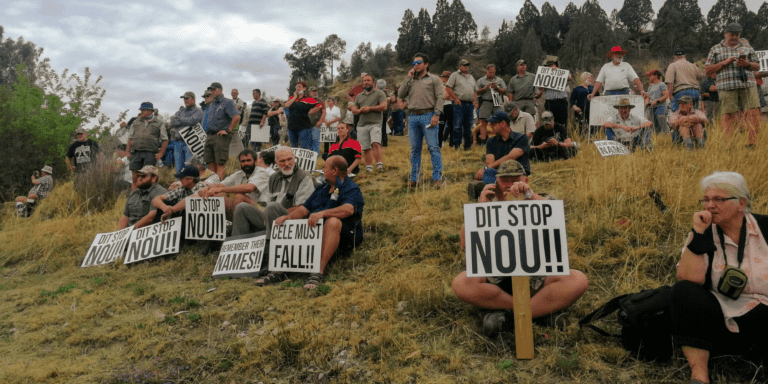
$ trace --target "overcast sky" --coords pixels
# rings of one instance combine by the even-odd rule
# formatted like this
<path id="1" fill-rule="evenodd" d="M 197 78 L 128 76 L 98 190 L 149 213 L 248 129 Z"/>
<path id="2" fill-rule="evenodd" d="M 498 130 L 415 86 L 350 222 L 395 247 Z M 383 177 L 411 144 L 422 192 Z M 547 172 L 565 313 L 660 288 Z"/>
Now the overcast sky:
<path id="1" fill-rule="evenodd" d="M 252 88 L 259 88 L 273 96 L 285 98 L 291 70 L 283 58 L 297 38 L 306 38 L 310 45 L 318 44 L 334 32 L 347 43 L 346 59 L 362 41 L 371 42 L 373 47 L 396 43 L 400 22 L 406 9 L 410 8 L 417 14 L 419 8 L 426 8 L 430 15 L 434 14 L 436 0 L 352 1 L 220 1 L 164 0 L 124 2 L 76 0 L 32 0 L 16 1 L 0 0 L 5 18 L 0 24 L 5 28 L 4 38 L 18 39 L 19 35 L 45 49 L 42 56 L 50 58 L 52 67 L 60 73 L 65 67 L 80 74 L 89 66 L 94 76 L 104 76 L 101 85 L 107 90 L 102 111 L 115 120 L 120 111 L 129 109 L 129 117 L 137 112 L 141 101 L 152 101 L 161 112 L 174 112 L 183 104 L 179 98 L 185 91 L 194 91 L 199 103 L 202 92 L 213 81 L 221 82 L 228 97 L 232 88 L 238 88 L 242 99 L 250 104 Z M 495 36 L 502 19 L 513 20 L 523 4 L 523 0 L 463 0 L 465 8 L 471 12 L 480 32 L 486 24 Z M 624 2 L 601 0 L 601 6 L 609 13 Z M 715 0 L 702 0 L 699 4 L 705 16 Z M 549 1 L 562 13 L 568 0 Z M 747 0 L 748 7 L 756 13 L 759 3 Z M 652 0 L 655 11 L 663 4 L 663 0 Z M 539 11 L 544 0 L 533 0 Z M 584 0 L 575 0 L 575 4 L 580 7 Z"/>

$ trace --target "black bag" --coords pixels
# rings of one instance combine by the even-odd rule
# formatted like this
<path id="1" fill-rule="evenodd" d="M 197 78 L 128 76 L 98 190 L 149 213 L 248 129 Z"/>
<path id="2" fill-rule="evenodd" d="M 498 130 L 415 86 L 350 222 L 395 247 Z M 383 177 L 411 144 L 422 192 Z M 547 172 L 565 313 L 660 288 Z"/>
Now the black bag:
<path id="1" fill-rule="evenodd" d="M 664 362 L 670 359 L 674 348 L 671 333 L 670 298 L 671 286 L 663 286 L 655 289 L 645 290 L 637 293 L 621 295 L 612 299 L 602 306 L 585 317 L 579 320 L 579 324 L 582 328 L 585 326 L 605 336 L 618 338 L 625 349 L 631 352 L 638 358 L 645 361 L 654 361 Z M 617 311 L 618 324 L 622 327 L 620 334 L 612 334 L 591 324 L 592 321 L 601 319 Z"/>

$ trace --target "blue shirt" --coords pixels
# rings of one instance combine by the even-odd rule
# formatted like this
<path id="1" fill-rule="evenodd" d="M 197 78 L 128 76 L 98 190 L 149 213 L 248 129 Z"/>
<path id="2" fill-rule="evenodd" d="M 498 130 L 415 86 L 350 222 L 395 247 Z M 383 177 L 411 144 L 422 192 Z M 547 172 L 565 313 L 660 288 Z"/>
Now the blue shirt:
<path id="1" fill-rule="evenodd" d="M 208 124 L 207 125 L 207 133 L 211 134 L 221 131 L 228 131 L 228 130 L 233 118 L 240 115 L 233 101 L 222 96 L 215 98 L 206 110 Z"/>
<path id="2" fill-rule="evenodd" d="M 205 133 L 206 131 L 207 133 L 208 117 L 209 113 L 208 113 L 210 109 L 208 107 L 207 105 L 204 111 L 204 116 L 202 120 L 202 127 Z"/>
<path id="3" fill-rule="evenodd" d="M 520 157 L 516 159 L 524 168 L 527 174 L 530 175 L 530 166 L 528 157 L 529 143 L 527 136 L 512 131 L 506 141 L 499 135 L 494 136 L 487 141 L 486 148 L 486 155 L 490 154 L 494 155 L 495 161 L 509 154 L 513 149 L 518 148 L 524 152 Z"/>
<path id="4" fill-rule="evenodd" d="M 346 218 L 341 219 L 342 225 L 342 237 L 346 235 L 354 235 L 355 243 L 358 244 L 362 241 L 363 237 L 362 217 L 364 205 L 364 200 L 361 192 L 358 186 L 349 178 L 345 178 L 343 182 L 337 177 L 335 185 L 335 190 L 332 194 L 330 190 L 330 185 L 326 182 L 316 188 L 310 197 L 302 205 L 312 213 L 334 208 L 347 204 L 351 204 L 354 208 L 354 213 Z"/>

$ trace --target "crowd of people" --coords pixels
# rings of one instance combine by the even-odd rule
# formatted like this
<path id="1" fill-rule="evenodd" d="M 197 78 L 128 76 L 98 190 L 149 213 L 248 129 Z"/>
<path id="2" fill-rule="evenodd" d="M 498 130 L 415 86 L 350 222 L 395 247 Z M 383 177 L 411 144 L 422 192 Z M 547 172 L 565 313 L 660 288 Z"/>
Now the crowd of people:
<path id="1" fill-rule="evenodd" d="M 384 150 L 389 129 L 395 137 L 407 134 L 411 150 L 407 187 L 414 188 L 421 180 L 422 145 L 425 140 L 432 163 L 431 182 L 437 189 L 444 185 L 442 154 L 444 141 L 454 150 L 470 150 L 474 144 L 486 147 L 467 192 L 478 202 L 505 201 L 508 195 L 538 201 L 552 197 L 534 192 L 528 184 L 532 161 L 552 161 L 574 157 L 580 149 L 569 133 L 569 123 L 591 136 L 593 127 L 589 127 L 590 101 L 599 95 L 618 95 L 614 113 L 602 123 L 607 138 L 627 144 L 631 148 L 650 148 L 652 134 L 670 134 L 687 148 L 704 147 L 706 127 L 718 116 L 727 139 L 741 121 L 749 133 L 749 147 L 755 147 L 761 106 L 766 104 L 756 82 L 762 78 L 753 48 L 740 36 L 741 26 L 734 23 L 725 27 L 723 41 L 710 49 L 703 72 L 687 60 L 683 49 L 678 49 L 664 75 L 658 68 L 645 73 L 649 80 L 647 92 L 632 66 L 622 60 L 628 51 L 613 46 L 597 77 L 585 71 L 571 92 L 536 87 L 525 60 L 516 61 L 517 73 L 506 82 L 496 75 L 496 66 L 487 64 L 484 76 L 476 80 L 469 72 L 470 60 L 461 59 L 455 72 L 430 73 L 428 54 L 414 54 L 411 71 L 391 92 L 384 81 L 365 73 L 347 95 L 347 107 L 342 113 L 335 97 L 318 98 L 317 89 L 300 80 L 286 102 L 262 100 L 260 89 L 254 89 L 250 109 L 233 88 L 230 99 L 223 96 L 223 84 L 214 81 L 205 91 L 199 107 L 192 91 L 182 94 L 183 104 L 166 123 L 150 101 L 140 103 L 138 116 L 123 125 L 127 138 L 122 152 L 130 191 L 117 228 L 139 228 L 184 214 L 186 196 L 223 197 L 233 236 L 255 234 L 293 219 L 305 219 L 312 228 L 323 218 L 320 272 L 305 277 L 305 288 L 313 289 L 325 282 L 324 271 L 330 261 L 350 254 L 363 240 L 363 196 L 353 177 L 358 173 L 386 172 Z M 710 352 L 734 346 L 753 348 L 768 304 L 768 291 L 761 265 L 768 265 L 768 245 L 758 229 L 767 227 L 762 216 L 750 214 L 750 195 L 742 176 L 734 173 L 716 173 L 701 181 L 704 210 L 695 214 L 693 228 L 683 252 L 672 302 L 673 326 L 692 369 L 693 382 L 708 382 L 706 363 Z M 512 293 L 509 276 L 477 278 L 462 272 L 453 280 L 453 291 L 464 301 L 492 311 L 483 318 L 483 329 L 490 335 L 511 328 Z M 530 286 L 533 317 L 540 318 L 559 313 L 581 297 L 589 285 L 586 274 L 572 269 L 566 276 L 532 277 Z M 65 160 L 72 172 L 86 172 L 99 156 L 100 146 L 79 128 Z M 19 216 L 27 216 L 53 189 L 52 168 L 46 165 L 32 178 L 33 190 L 16 200 Z M 259 152 L 263 143 L 273 146 L 288 141 L 290 145 L 318 152 L 323 158 L 322 179 L 299 167 L 291 147 Z M 714 283 L 733 266 L 752 277 L 740 297 L 730 298 Z M 206 135 L 203 159 L 193 155 L 179 131 L 200 124 Z M 267 272 L 265 259 L 257 285 L 275 284 L 290 277 L 283 272 Z M 241 168 L 228 176 L 225 169 L 234 140 L 243 142 L 237 158 Z M 159 165 L 174 168 L 177 181 L 166 188 L 159 183 Z M 632 89 L 643 98 L 648 118 L 636 116 L 629 96 Z M 337 140 L 320 149 L 320 130 L 335 130 Z M 554 70 L 560 67 L 557 57 L 549 57 L 541 64 Z M 706 311 L 706 319 L 699 318 L 699 310 Z"/>

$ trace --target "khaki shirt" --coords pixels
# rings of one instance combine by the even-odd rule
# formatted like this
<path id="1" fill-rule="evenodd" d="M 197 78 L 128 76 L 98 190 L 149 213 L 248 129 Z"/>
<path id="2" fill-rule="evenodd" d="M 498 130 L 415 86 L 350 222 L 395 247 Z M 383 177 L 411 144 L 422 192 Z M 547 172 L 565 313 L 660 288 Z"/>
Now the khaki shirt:
<path id="1" fill-rule="evenodd" d="M 357 94 L 354 103 L 358 108 L 367 107 L 375 107 L 388 100 L 385 93 L 379 89 L 374 89 L 369 93 L 364 91 Z M 359 116 L 358 126 L 368 124 L 380 124 L 382 120 L 382 115 L 383 111 L 377 112 L 360 113 Z"/>
<path id="2" fill-rule="evenodd" d="M 139 151 L 158 152 L 159 148 L 158 144 L 163 141 L 167 141 L 168 137 L 164 121 L 156 116 L 153 116 L 147 119 L 139 117 L 132 123 L 127 137 L 131 140 L 131 150 Z"/>
<path id="3" fill-rule="evenodd" d="M 685 59 L 679 59 L 669 65 L 665 77 L 665 81 L 668 83 L 673 85 L 674 89 L 670 90 L 673 94 L 686 89 L 698 89 L 698 79 L 702 77 L 702 73 L 695 64 L 689 62 Z"/>
<path id="4" fill-rule="evenodd" d="M 468 73 L 465 75 L 460 72 L 462 71 L 457 71 L 451 74 L 446 84 L 446 87 L 451 88 L 456 96 L 463 102 L 474 102 L 475 81 L 474 77 Z"/>
<path id="5" fill-rule="evenodd" d="M 442 114 L 444 99 L 444 86 L 439 77 L 430 73 L 427 73 L 419 79 L 411 78 L 406 78 L 399 90 L 398 97 L 402 99 L 408 99 L 408 106 L 409 110 L 433 110 Z"/>

